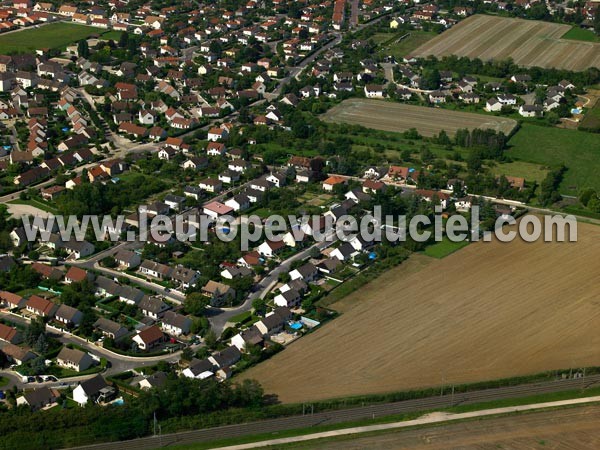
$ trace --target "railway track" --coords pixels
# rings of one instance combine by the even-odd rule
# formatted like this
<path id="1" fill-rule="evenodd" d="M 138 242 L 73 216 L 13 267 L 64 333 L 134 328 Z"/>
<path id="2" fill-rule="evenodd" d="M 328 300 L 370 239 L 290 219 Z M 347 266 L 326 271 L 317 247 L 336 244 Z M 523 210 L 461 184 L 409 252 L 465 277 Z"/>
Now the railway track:
<path id="1" fill-rule="evenodd" d="M 271 434 L 276 437 L 279 432 L 289 430 L 378 418 L 393 415 L 446 408 L 452 406 L 473 404 L 496 400 L 524 397 L 541 394 L 589 388 L 600 383 L 600 375 L 593 376 L 488 389 L 463 393 L 452 393 L 451 389 L 438 396 L 336 410 L 266 420 L 155 436 L 146 437 L 128 441 L 97 444 L 76 448 L 94 450 L 131 450 L 156 448 L 210 441 L 260 434 Z"/>

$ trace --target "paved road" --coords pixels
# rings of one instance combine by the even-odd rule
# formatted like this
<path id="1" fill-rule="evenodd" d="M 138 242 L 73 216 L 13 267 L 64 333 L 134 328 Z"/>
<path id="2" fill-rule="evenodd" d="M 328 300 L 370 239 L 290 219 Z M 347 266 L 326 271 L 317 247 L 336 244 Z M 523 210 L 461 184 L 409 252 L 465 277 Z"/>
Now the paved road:
<path id="1" fill-rule="evenodd" d="M 157 448 L 172 445 L 183 445 L 258 434 L 276 434 L 280 431 L 365 420 L 404 413 L 443 409 L 452 406 L 473 404 L 502 399 L 525 397 L 546 393 L 588 388 L 600 382 L 600 374 L 588 377 L 529 384 L 476 391 L 463 394 L 449 394 L 448 389 L 444 395 L 425 398 L 324 412 L 286 417 L 255 422 L 189 431 L 114 443 L 99 444 L 76 448 L 100 450 L 131 450 Z M 306 411 L 310 410 L 309 404 Z"/>
<path id="2" fill-rule="evenodd" d="M 97 345 L 82 338 L 57 331 L 53 329 L 47 328 L 47 333 L 64 344 L 73 344 L 85 348 L 87 352 L 97 356 L 106 358 L 110 363 L 110 368 L 103 372 L 103 376 L 109 376 L 139 367 L 143 367 L 153 365 L 160 361 L 174 362 L 179 360 L 181 351 L 177 352 L 154 356 L 131 356 L 118 354 Z M 64 379 L 58 382 L 34 383 L 24 384 L 15 372 L 9 371 L 2 371 L 0 374 L 9 378 L 11 382 L 5 387 L 9 388 L 15 385 L 21 389 L 25 387 L 53 386 L 60 386 L 62 382 L 72 382 L 93 377 L 94 375 L 89 375 L 73 378 Z M 30 322 L 26 318 L 2 311 L 0 311 L 0 318 L 22 326 L 27 326 Z"/>
<path id="3" fill-rule="evenodd" d="M 235 308 L 220 309 L 214 308 L 208 309 L 209 317 L 213 331 L 218 335 L 222 333 L 230 319 L 234 316 L 247 311 L 251 310 L 253 301 L 258 298 L 264 298 L 273 288 L 276 284 L 280 274 L 289 272 L 292 264 L 297 261 L 307 259 L 314 247 L 321 251 L 334 243 L 337 239 L 335 233 L 331 233 L 324 242 L 319 242 L 299 252 L 282 262 L 260 281 L 257 286 L 256 290 L 250 294 L 243 304 Z"/>

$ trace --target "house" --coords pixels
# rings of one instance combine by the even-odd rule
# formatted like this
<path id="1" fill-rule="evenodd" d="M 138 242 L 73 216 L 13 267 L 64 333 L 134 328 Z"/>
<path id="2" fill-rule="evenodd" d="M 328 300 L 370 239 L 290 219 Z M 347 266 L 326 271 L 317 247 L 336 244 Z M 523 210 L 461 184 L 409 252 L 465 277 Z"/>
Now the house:
<path id="1" fill-rule="evenodd" d="M 116 341 L 124 337 L 128 334 L 128 330 L 116 322 L 105 318 L 99 318 L 94 324 L 94 328 L 100 332 L 103 336 L 107 337 Z"/>
<path id="2" fill-rule="evenodd" d="M 489 112 L 497 112 L 502 110 L 502 108 L 503 104 L 495 97 L 489 98 L 486 102 L 485 110 Z"/>
<path id="3" fill-rule="evenodd" d="M 207 138 L 210 142 L 211 141 L 215 142 L 222 139 L 227 139 L 227 138 L 229 134 L 227 130 L 221 128 L 213 127 L 208 131 Z"/>
<path id="4" fill-rule="evenodd" d="M 248 329 L 232 337 L 231 344 L 238 348 L 241 351 L 245 351 L 249 347 L 262 346 L 264 340 L 263 335 L 256 326 L 253 326 Z"/>
<path id="5" fill-rule="evenodd" d="M 521 105 L 518 111 L 521 116 L 526 117 L 538 117 L 542 115 L 544 110 L 543 106 L 537 105 Z"/>
<path id="6" fill-rule="evenodd" d="M 165 337 L 161 329 L 158 326 L 154 325 L 146 328 L 141 331 L 135 336 L 132 339 L 137 345 L 139 349 L 144 350 L 149 350 L 163 342 Z"/>
<path id="7" fill-rule="evenodd" d="M 110 398 L 111 395 L 114 395 L 114 388 L 108 386 L 102 375 L 96 375 L 96 376 L 81 382 L 73 391 L 73 400 L 83 407 L 90 401 L 96 403 L 102 400 Z"/>
<path id="8" fill-rule="evenodd" d="M 286 321 L 291 317 L 291 313 L 286 306 L 277 308 L 272 312 L 266 315 L 262 320 L 258 321 L 255 325 L 258 330 L 264 335 L 272 335 L 281 332 L 283 329 Z"/>
<path id="9" fill-rule="evenodd" d="M 285 243 L 281 240 L 277 241 L 267 240 L 259 245 L 257 249 L 258 253 L 264 257 L 271 258 L 282 251 L 285 247 Z"/>
<path id="10" fill-rule="evenodd" d="M 179 196 L 172 194 L 167 194 L 164 199 L 164 203 L 168 205 L 172 209 L 176 211 L 178 211 L 184 206 L 186 199 L 184 196 Z"/>
<path id="11" fill-rule="evenodd" d="M 381 85 L 367 84 L 364 88 L 365 97 L 370 98 L 383 98 L 384 92 L 384 87 Z"/>
<path id="12" fill-rule="evenodd" d="M 18 344 L 22 341 L 22 337 L 16 328 L 0 323 L 0 340 L 12 344 Z"/>
<path id="13" fill-rule="evenodd" d="M 25 304 L 26 310 L 31 313 L 43 317 L 52 317 L 56 309 L 56 305 L 52 302 L 36 295 L 32 295 Z"/>
<path id="14" fill-rule="evenodd" d="M 150 260 L 144 260 L 140 266 L 139 271 L 141 273 L 158 279 L 165 280 L 170 278 L 172 272 L 172 268 L 166 265 Z"/>
<path id="15" fill-rule="evenodd" d="M 290 289 L 275 296 L 274 301 L 275 305 L 282 307 L 292 308 L 296 308 L 300 306 L 302 298 L 299 292 L 295 289 Z M 257 328 L 262 329 L 259 327 L 257 323 Z M 264 335 L 268 333 L 263 332 Z"/>
<path id="16" fill-rule="evenodd" d="M 29 406 L 32 411 L 37 411 L 51 406 L 56 404 L 56 402 L 60 396 L 59 392 L 55 389 L 51 389 L 47 387 L 41 387 L 30 391 L 24 391 L 22 396 L 17 397 L 16 402 L 17 406 L 23 406 L 21 405 Z"/>
<path id="17" fill-rule="evenodd" d="M 136 305 L 143 299 L 144 295 L 143 291 L 139 289 L 133 287 L 127 286 L 121 286 L 118 291 L 119 301 L 132 305 Z"/>
<path id="18" fill-rule="evenodd" d="M 10 362 L 20 365 L 24 363 L 37 357 L 37 355 L 30 351 L 24 348 L 18 346 L 11 343 L 8 343 L 2 347 L 1 350 Z"/>
<path id="19" fill-rule="evenodd" d="M 447 209 L 448 203 L 450 196 L 447 194 L 440 191 L 424 189 L 418 189 L 414 191 L 414 194 L 420 197 L 424 200 L 428 202 L 433 202 L 437 200 L 437 204 L 441 205 L 442 209 Z"/>
<path id="20" fill-rule="evenodd" d="M 307 263 L 293 270 L 289 273 L 291 280 L 300 279 L 308 283 L 314 280 L 318 275 L 318 270 L 312 263 Z"/>
<path id="21" fill-rule="evenodd" d="M 70 327 L 74 326 L 78 326 L 81 322 L 83 318 L 82 312 L 75 308 L 65 304 L 61 304 L 56 311 L 54 318 L 58 321 Z"/>
<path id="22" fill-rule="evenodd" d="M 141 262 L 141 258 L 139 254 L 135 252 L 127 250 L 119 250 L 114 256 L 115 260 L 119 266 L 128 269 L 133 269 L 139 266 Z"/>
<path id="23" fill-rule="evenodd" d="M 207 359 L 199 360 L 194 358 L 190 363 L 188 368 L 187 368 L 182 371 L 182 375 L 188 378 L 197 379 L 205 379 L 209 378 L 214 375 L 216 369 L 212 363 Z"/>
<path id="24" fill-rule="evenodd" d="M 236 293 L 235 289 L 234 289 L 229 286 L 222 283 L 210 280 L 206 284 L 202 289 L 201 293 L 206 296 L 211 298 L 211 306 L 218 306 L 223 304 L 229 300 L 231 300 L 235 297 Z"/>
<path id="25" fill-rule="evenodd" d="M 317 266 L 318 270 L 323 273 L 329 275 L 335 273 L 342 263 L 339 259 L 335 258 L 329 258 L 320 262 Z"/>
<path id="26" fill-rule="evenodd" d="M 96 295 L 105 297 L 110 296 L 118 296 L 121 290 L 121 286 L 120 286 L 112 280 L 103 276 L 98 276 L 95 282 L 95 293 Z"/>
<path id="27" fill-rule="evenodd" d="M 250 207 L 250 202 L 248 196 L 244 194 L 238 194 L 225 201 L 225 205 L 229 207 L 234 211 L 242 211 Z"/>
<path id="28" fill-rule="evenodd" d="M 88 272 L 85 270 L 78 267 L 74 266 L 70 267 L 65 276 L 65 284 L 78 283 L 82 282 L 85 280 L 93 280 L 94 276 L 93 274 Z"/>
<path id="29" fill-rule="evenodd" d="M 0 291 L 0 304 L 4 307 L 8 309 L 13 309 L 22 308 L 25 306 L 26 300 L 22 297 L 20 295 L 16 294 L 6 291 Z"/>
<path id="30" fill-rule="evenodd" d="M 324 180 L 324 181 L 322 185 L 323 189 L 330 192 L 338 185 L 343 185 L 347 184 L 347 179 L 343 177 L 337 176 L 332 176 Z"/>
<path id="31" fill-rule="evenodd" d="M 172 311 L 168 311 L 164 313 L 161 322 L 161 329 L 168 334 L 175 336 L 185 335 L 189 333 L 191 326 L 192 322 L 190 318 L 184 315 L 176 313 Z"/>
<path id="32" fill-rule="evenodd" d="M 93 365 L 94 361 L 88 353 L 75 349 L 71 349 L 67 347 L 63 347 L 59 353 L 56 360 L 57 364 L 62 367 L 79 372 L 85 371 Z"/>
<path id="33" fill-rule="evenodd" d="M 222 182 L 217 179 L 209 178 L 202 180 L 199 183 L 199 187 L 203 190 L 212 193 L 217 193 L 221 191 L 222 189 Z"/>
<path id="34" fill-rule="evenodd" d="M 238 362 L 241 358 L 241 352 L 236 346 L 232 345 L 223 350 L 214 354 L 208 358 L 208 361 L 218 368 L 222 368 L 231 366 Z"/>
<path id="35" fill-rule="evenodd" d="M 447 102 L 446 101 L 446 96 L 444 92 L 440 91 L 432 91 L 429 95 L 428 97 L 430 102 L 434 104 L 438 104 Z"/>
<path id="36" fill-rule="evenodd" d="M 524 189 L 525 187 L 525 179 L 520 177 L 506 176 L 505 177 L 512 188 L 514 188 L 520 191 Z"/>
<path id="37" fill-rule="evenodd" d="M 233 208 L 231 206 L 215 201 L 206 204 L 203 208 L 203 212 L 208 216 L 215 219 L 225 215 L 229 215 L 233 212 Z"/>
<path id="38" fill-rule="evenodd" d="M 336 258 L 341 261 L 347 261 L 353 258 L 358 253 L 352 245 L 348 242 L 344 242 L 342 245 L 332 251 L 329 255 L 332 258 Z"/>
<path id="39" fill-rule="evenodd" d="M 267 181 L 276 187 L 281 187 L 285 185 L 286 183 L 286 177 L 284 174 L 278 173 L 272 173 L 265 177 L 266 181 Z"/>
<path id="40" fill-rule="evenodd" d="M 189 169 L 197 171 L 207 166 L 208 164 L 208 159 L 207 159 L 203 157 L 196 157 L 194 156 L 185 161 L 182 165 L 182 168 L 187 169 Z"/>
<path id="41" fill-rule="evenodd" d="M 231 280 L 235 278 L 247 276 L 252 276 L 252 270 L 246 267 L 229 266 L 224 268 L 220 273 L 223 278 Z"/>
<path id="42" fill-rule="evenodd" d="M 170 309 L 170 306 L 163 302 L 160 298 L 156 297 L 145 296 L 140 302 L 138 306 L 144 315 L 153 319 L 158 320 L 164 313 L 166 311 Z"/>
<path id="43" fill-rule="evenodd" d="M 511 94 L 499 94 L 497 98 L 499 102 L 503 105 L 514 106 L 517 102 L 517 98 Z"/>
<path id="44" fill-rule="evenodd" d="M 206 149 L 208 157 L 209 156 L 223 156 L 226 154 L 227 150 L 225 144 L 218 142 L 209 142 Z"/>
<path id="45" fill-rule="evenodd" d="M 375 194 L 379 192 L 384 192 L 386 189 L 386 184 L 380 181 L 377 181 L 369 179 L 364 181 L 362 185 L 362 189 L 363 193 L 367 193 L 365 194 L 371 193 Z"/>
<path id="46" fill-rule="evenodd" d="M 388 172 L 388 167 L 376 167 L 372 166 L 365 170 L 363 176 L 363 177 L 368 179 L 372 179 L 372 180 L 381 178 L 385 176 Z"/>
<path id="47" fill-rule="evenodd" d="M 148 390 L 154 388 L 159 388 L 163 386 L 167 380 L 167 376 L 165 372 L 159 371 L 145 377 L 141 380 L 138 383 L 139 388 L 144 390 Z"/>
<path id="48" fill-rule="evenodd" d="M 235 171 L 225 170 L 226 171 L 222 172 L 218 175 L 218 180 L 226 184 L 231 184 L 239 180 L 240 178 L 240 173 Z"/>

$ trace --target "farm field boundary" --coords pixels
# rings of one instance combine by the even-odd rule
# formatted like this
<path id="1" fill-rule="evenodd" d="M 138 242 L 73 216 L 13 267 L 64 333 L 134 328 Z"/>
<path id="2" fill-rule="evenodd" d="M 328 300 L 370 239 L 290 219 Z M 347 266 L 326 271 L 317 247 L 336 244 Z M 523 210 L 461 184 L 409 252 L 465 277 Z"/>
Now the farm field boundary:
<path id="1" fill-rule="evenodd" d="M 422 135 L 429 137 L 436 135 L 443 130 L 450 136 L 454 135 L 457 130 L 466 128 L 471 129 L 479 128 L 484 129 L 491 129 L 504 132 L 505 135 L 509 135 L 517 125 L 516 120 L 495 116 L 404 104 L 372 99 L 348 99 L 335 106 L 321 116 L 322 121 L 353 124 L 384 131 L 401 132 L 414 128 Z"/>
<path id="2" fill-rule="evenodd" d="M 561 38 L 570 31 L 571 26 L 546 22 L 484 15 L 475 15 L 462 21 L 453 27 L 414 50 L 408 57 L 426 57 L 430 55 L 441 57 L 451 55 L 488 60 L 505 60 L 510 58 L 519 66 L 563 69 L 575 71 L 581 71 L 591 67 L 600 67 L 600 43 L 580 41 Z"/>

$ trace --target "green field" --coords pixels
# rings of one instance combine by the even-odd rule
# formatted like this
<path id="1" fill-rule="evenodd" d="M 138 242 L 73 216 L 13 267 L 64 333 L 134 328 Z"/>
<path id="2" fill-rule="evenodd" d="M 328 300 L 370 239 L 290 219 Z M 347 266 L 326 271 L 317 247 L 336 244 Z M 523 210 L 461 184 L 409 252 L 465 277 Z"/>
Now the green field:
<path id="1" fill-rule="evenodd" d="M 600 37 L 590 30 L 584 29 L 574 26 L 561 37 L 561 39 L 567 39 L 583 41 L 590 42 L 600 42 Z"/>
<path id="2" fill-rule="evenodd" d="M 397 59 L 403 58 L 406 55 L 417 48 L 437 35 L 435 32 L 416 30 L 411 30 L 409 36 L 399 41 L 392 41 L 392 43 L 386 45 L 382 45 L 379 51 L 380 54 L 386 56 L 393 56 Z M 397 36 L 398 39 L 407 33 L 405 32 L 400 32 Z"/>
<path id="3" fill-rule="evenodd" d="M 519 131 L 509 141 L 510 148 L 505 154 L 512 158 L 545 166 L 554 167 L 563 164 L 568 168 L 561 186 L 560 193 L 570 195 L 576 195 L 579 190 L 586 187 L 592 187 L 600 191 L 600 178 L 597 173 L 600 166 L 600 134 L 589 133 L 580 131 L 539 126 L 534 124 L 524 123 Z"/>
<path id="4" fill-rule="evenodd" d="M 538 184 L 541 183 L 549 171 L 547 167 L 536 164 L 523 161 L 512 161 L 514 162 L 499 164 L 489 168 L 493 174 L 498 176 L 503 175 L 508 176 L 521 177 L 530 182 L 536 181 Z"/>
<path id="5" fill-rule="evenodd" d="M 424 251 L 425 255 L 439 259 L 443 258 L 455 252 L 469 244 L 468 240 L 457 242 L 450 241 L 445 235 L 441 241 L 427 247 Z"/>
<path id="6" fill-rule="evenodd" d="M 0 35 L 0 54 L 19 53 L 30 52 L 42 48 L 63 48 L 70 44 L 89 37 L 90 35 L 103 33 L 107 30 L 89 26 L 61 22 L 42 26 L 38 28 L 29 28 L 21 31 Z"/>
<path id="7" fill-rule="evenodd" d="M 587 130 L 600 130 L 600 101 L 597 101 L 595 106 L 587 111 L 583 119 L 580 123 L 579 128 Z"/>

